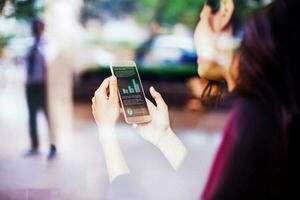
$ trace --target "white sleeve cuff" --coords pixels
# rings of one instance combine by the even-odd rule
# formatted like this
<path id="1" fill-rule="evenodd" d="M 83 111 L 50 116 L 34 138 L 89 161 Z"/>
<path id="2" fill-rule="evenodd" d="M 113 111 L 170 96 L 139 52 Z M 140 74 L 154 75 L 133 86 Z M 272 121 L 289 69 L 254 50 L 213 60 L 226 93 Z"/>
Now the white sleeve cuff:
<path id="1" fill-rule="evenodd" d="M 186 156 L 188 152 L 186 148 L 182 142 L 180 140 L 174 133 L 170 127 L 165 135 L 161 138 L 156 146 L 158 147 L 165 156 L 174 169 L 174 170 L 178 170 Z"/>
<path id="2" fill-rule="evenodd" d="M 102 145 L 108 173 L 109 177 L 110 183 L 112 183 L 114 179 L 121 175 L 130 173 L 125 160 L 122 153 L 119 143 L 115 134 L 114 126 L 99 126 L 99 137 L 101 141 Z"/>

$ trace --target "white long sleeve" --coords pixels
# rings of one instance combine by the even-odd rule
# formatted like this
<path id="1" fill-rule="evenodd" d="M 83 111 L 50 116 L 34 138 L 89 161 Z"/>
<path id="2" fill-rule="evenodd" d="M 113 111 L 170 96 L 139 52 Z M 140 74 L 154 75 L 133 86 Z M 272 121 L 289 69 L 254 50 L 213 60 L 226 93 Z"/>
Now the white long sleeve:
<path id="1" fill-rule="evenodd" d="M 129 172 L 129 170 L 123 155 L 118 141 L 116 136 L 114 127 L 112 126 L 99 126 L 99 137 L 102 144 L 105 160 L 110 182 L 113 183 L 114 179 L 121 175 L 130 173 Z"/>
<path id="2" fill-rule="evenodd" d="M 167 130 L 167 131 L 158 142 L 156 145 L 164 155 L 175 170 L 178 170 L 185 158 L 188 152 L 186 148 L 182 142 L 180 140 L 174 133 L 171 128 Z"/>

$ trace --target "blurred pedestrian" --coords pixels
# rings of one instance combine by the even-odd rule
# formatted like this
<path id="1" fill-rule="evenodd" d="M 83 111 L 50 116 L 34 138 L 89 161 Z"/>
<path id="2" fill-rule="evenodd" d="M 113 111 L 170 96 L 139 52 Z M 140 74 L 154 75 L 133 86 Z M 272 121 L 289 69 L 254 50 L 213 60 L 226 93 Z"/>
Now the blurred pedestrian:
<path id="1" fill-rule="evenodd" d="M 26 95 L 28 107 L 29 115 L 29 127 L 31 143 L 31 148 L 26 155 L 35 155 L 39 153 L 39 142 L 37 120 L 37 114 L 39 110 L 42 110 L 45 114 L 48 122 L 47 93 L 47 84 L 46 86 L 47 71 L 44 52 L 44 47 L 45 43 L 43 39 L 44 25 L 43 21 L 40 19 L 34 19 L 31 26 L 34 39 L 34 43 L 30 48 L 28 53 L 26 57 L 26 68 L 27 74 L 26 91 Z M 49 152 L 48 157 L 50 159 L 55 157 L 56 153 L 56 145 L 51 143 Z M 49 132 L 51 131 L 49 122 Z"/>

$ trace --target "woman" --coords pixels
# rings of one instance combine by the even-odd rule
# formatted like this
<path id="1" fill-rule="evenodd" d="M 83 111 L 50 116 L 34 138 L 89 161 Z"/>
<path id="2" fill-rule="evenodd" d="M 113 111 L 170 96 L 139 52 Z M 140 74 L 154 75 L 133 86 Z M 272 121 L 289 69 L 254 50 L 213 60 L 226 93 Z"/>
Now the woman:
<path id="1" fill-rule="evenodd" d="M 219 8 L 215 13 L 210 6 L 206 5 L 201 13 L 201 19 L 195 31 L 195 39 L 199 60 L 198 71 L 200 76 L 217 81 L 225 81 L 231 94 L 235 94 L 238 98 L 235 102 L 223 131 L 223 139 L 217 152 L 204 190 L 200 199 L 250 199 L 263 198 L 272 199 L 282 197 L 287 188 L 287 171 L 292 169 L 290 157 L 295 150 L 294 139 L 295 133 L 299 132 L 299 91 L 297 87 L 299 83 L 296 74 L 296 50 L 289 47 L 291 43 L 299 42 L 296 27 L 296 14 L 299 8 L 299 2 L 290 0 L 276 1 L 263 10 L 256 13 L 245 25 L 240 54 L 235 53 L 235 42 L 230 37 L 232 30 L 229 23 L 232 17 L 234 9 L 233 0 L 222 1 Z M 148 101 L 153 121 L 147 124 L 139 125 L 139 131 L 144 138 L 160 148 L 175 169 L 179 166 L 186 154 L 185 148 L 175 135 L 170 127 L 167 106 L 158 92 L 151 86 L 150 91 L 156 102 L 157 106 Z M 100 137 L 107 141 L 115 141 L 112 131 L 119 115 L 119 108 L 116 83 L 115 77 L 110 77 L 104 81 L 95 94 L 93 101 L 93 114 L 100 128 Z M 222 45 L 222 38 L 228 37 L 231 45 Z M 174 147 L 179 150 L 175 153 L 171 151 Z M 118 159 L 123 161 L 120 153 Z M 117 163 L 114 159 L 110 164 Z M 204 36 L 209 40 L 202 40 Z M 105 92 L 109 88 L 109 95 Z M 104 151 L 108 150 L 104 146 Z"/>

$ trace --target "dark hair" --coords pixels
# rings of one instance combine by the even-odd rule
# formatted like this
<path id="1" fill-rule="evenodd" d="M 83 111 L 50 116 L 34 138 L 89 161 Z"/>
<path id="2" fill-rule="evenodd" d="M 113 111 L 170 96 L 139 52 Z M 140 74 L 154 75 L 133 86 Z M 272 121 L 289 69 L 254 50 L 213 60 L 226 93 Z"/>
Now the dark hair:
<path id="1" fill-rule="evenodd" d="M 273 106 L 287 115 L 286 125 L 288 125 L 290 119 L 299 114 L 299 87 L 299 78 L 297 73 L 298 69 L 298 57 L 296 49 L 294 48 L 299 40 L 299 31 L 297 31 L 298 18 L 293 15 L 292 10 L 297 11 L 295 8 L 299 8 L 298 1 L 294 4 L 292 0 L 279 0 L 267 7 L 263 10 L 258 12 L 244 24 L 244 34 L 241 47 L 241 56 L 239 70 L 239 74 L 237 82 L 237 91 L 242 95 L 259 97 L 265 103 Z M 290 5 L 296 6 L 294 8 Z"/>
<path id="2" fill-rule="evenodd" d="M 45 25 L 42 19 L 38 18 L 36 18 L 32 20 L 31 25 L 32 34 L 35 36 L 39 36 L 44 30 Z"/>
<path id="3" fill-rule="evenodd" d="M 217 80 L 219 81 L 211 80 L 207 80 L 207 83 L 203 91 L 202 92 L 200 99 L 203 106 L 208 109 L 212 109 L 219 108 L 219 107 L 222 103 L 226 97 L 228 93 L 227 90 L 227 86 L 225 81 L 223 81 Z"/>
<path id="4" fill-rule="evenodd" d="M 258 12 L 251 18 L 247 21 L 244 27 L 244 34 L 242 42 L 239 69 L 239 73 L 236 90 L 240 96 L 249 97 L 254 97 L 260 100 L 264 105 L 272 108 L 282 128 L 283 140 L 286 144 L 288 173 L 294 173 L 298 169 L 294 166 L 298 146 L 297 135 L 300 134 L 300 107 L 300 92 L 299 88 L 300 84 L 298 71 L 299 59 L 297 48 L 299 47 L 299 28 L 297 31 L 298 21 L 297 12 L 299 12 L 299 1 L 289 0 L 278 0 L 263 10 Z M 288 179 L 292 177 L 288 174 Z"/>

